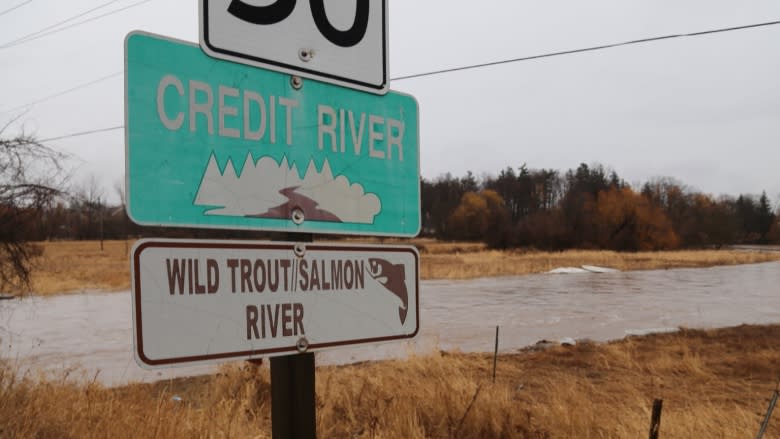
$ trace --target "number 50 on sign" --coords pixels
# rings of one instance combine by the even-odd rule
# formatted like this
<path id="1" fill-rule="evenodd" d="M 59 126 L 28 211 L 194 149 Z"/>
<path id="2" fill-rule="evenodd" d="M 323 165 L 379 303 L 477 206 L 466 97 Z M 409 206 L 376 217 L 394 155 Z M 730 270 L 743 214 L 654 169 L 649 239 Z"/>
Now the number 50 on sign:
<path id="1" fill-rule="evenodd" d="M 200 15 L 201 20 L 200 39 L 202 49 L 210 56 L 306 77 L 377 94 L 386 94 L 388 89 L 387 40 L 387 0 L 279 0 L 263 5 L 245 0 L 201 0 Z"/>

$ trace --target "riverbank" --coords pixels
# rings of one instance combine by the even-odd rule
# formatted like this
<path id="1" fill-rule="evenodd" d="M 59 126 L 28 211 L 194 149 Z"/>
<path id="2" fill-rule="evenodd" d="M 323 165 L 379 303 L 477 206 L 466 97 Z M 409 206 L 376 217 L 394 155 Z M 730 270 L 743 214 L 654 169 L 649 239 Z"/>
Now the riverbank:
<path id="1" fill-rule="evenodd" d="M 756 263 L 780 260 L 780 252 L 766 252 L 726 250 L 693 250 L 687 251 L 621 253 L 609 251 L 585 250 L 572 250 L 560 252 L 522 251 L 504 251 L 488 250 L 482 243 L 449 243 L 426 239 L 409 240 L 385 240 L 381 242 L 413 244 L 419 249 L 421 256 L 420 276 L 424 279 L 468 279 L 472 278 L 543 273 L 559 267 L 589 265 L 609 267 L 623 271 L 636 270 L 704 267 Z M 134 241 L 104 241 L 102 247 L 100 241 L 53 241 L 41 243 L 43 255 L 36 259 L 33 275 L 33 292 L 43 295 L 58 294 L 63 292 L 106 291 L 126 290 L 130 288 L 130 278 L 128 253 Z M 375 240 L 368 242 L 379 243 Z"/>
<path id="2" fill-rule="evenodd" d="M 653 399 L 663 399 L 661 438 L 712 437 L 751 437 L 756 433 L 778 379 L 780 356 L 775 344 L 780 335 L 780 325 L 744 326 L 714 330 L 692 330 L 630 338 L 604 344 L 582 342 L 574 346 L 560 346 L 538 351 L 531 349 L 498 357 L 496 383 L 492 382 L 492 356 L 484 354 L 440 353 L 401 361 L 385 361 L 317 368 L 318 437 L 391 438 L 451 437 L 466 438 L 610 438 L 643 437 L 648 433 Z M 215 375 L 109 388 L 96 384 L 77 384 L 61 376 L 47 379 L 16 379 L 11 371 L 0 368 L 0 436 L 53 438 L 72 437 L 209 437 L 270 438 L 270 390 L 268 370 L 241 363 L 224 367 Z M 780 421 L 773 419 L 766 437 L 780 436 Z"/>

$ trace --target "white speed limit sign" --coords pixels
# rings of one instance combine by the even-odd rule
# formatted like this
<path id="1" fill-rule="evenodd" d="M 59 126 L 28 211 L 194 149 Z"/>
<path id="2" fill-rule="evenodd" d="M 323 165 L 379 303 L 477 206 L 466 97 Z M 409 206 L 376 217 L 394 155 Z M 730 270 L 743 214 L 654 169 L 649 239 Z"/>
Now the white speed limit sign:
<path id="1" fill-rule="evenodd" d="M 213 57 L 311 78 L 377 94 L 384 94 L 388 91 L 387 32 L 387 0 L 200 0 L 200 41 L 202 49 Z"/>

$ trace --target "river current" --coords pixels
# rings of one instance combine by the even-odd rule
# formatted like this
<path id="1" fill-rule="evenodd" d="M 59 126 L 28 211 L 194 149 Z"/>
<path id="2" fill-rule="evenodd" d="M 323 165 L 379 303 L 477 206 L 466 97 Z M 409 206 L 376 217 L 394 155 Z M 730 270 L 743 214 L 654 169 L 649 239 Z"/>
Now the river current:
<path id="1" fill-rule="evenodd" d="M 605 341 L 631 335 L 675 330 L 679 327 L 709 328 L 751 324 L 780 323 L 780 262 L 769 263 L 697 269 L 678 269 L 608 273 L 543 274 L 458 281 L 423 281 L 420 285 L 420 334 L 411 341 L 341 348 L 317 353 L 317 364 L 339 364 L 386 358 L 402 358 L 412 354 L 424 354 L 438 349 L 468 352 L 493 351 L 496 325 L 500 327 L 499 350 L 510 352 L 544 340 L 556 341 L 565 338 Z M 25 373 L 51 372 L 60 377 L 63 373 L 112 385 L 135 381 L 149 381 L 211 372 L 216 367 L 209 365 L 149 371 L 138 367 L 133 358 L 131 306 L 131 295 L 126 291 L 115 293 L 94 293 L 0 301 L 0 356 Z"/>

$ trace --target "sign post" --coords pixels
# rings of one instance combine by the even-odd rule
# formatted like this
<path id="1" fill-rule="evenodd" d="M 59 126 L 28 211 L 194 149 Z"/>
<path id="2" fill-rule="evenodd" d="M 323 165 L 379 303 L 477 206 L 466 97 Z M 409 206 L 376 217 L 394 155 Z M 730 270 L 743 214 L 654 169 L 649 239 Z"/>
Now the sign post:
<path id="1" fill-rule="evenodd" d="M 314 351 L 342 346 L 412 338 L 419 330 L 419 255 L 412 246 L 347 245 L 301 242 L 197 241 L 146 239 L 137 242 L 132 251 L 132 289 L 135 357 L 143 367 L 152 368 L 240 359 L 252 360 L 266 356 L 271 356 L 273 438 L 314 438 L 316 432 Z"/>
<path id="2" fill-rule="evenodd" d="M 298 438 L 305 439 L 316 439 L 316 377 L 315 358 L 313 353 L 303 353 L 296 355 L 270 358 L 272 415 L 272 439 Z M 307 235 L 295 241 L 299 243 L 312 242 L 312 235 Z"/>
<path id="3" fill-rule="evenodd" d="M 316 438 L 316 406 L 315 383 L 315 361 L 313 353 L 306 353 L 297 355 L 271 358 L 272 428 L 272 437 L 276 439 L 299 438 Z"/>
<path id="4" fill-rule="evenodd" d="M 413 338 L 419 330 L 419 257 L 415 247 L 319 244 L 311 243 L 311 233 L 415 237 L 421 228 L 418 102 L 411 96 L 389 91 L 387 0 L 343 2 L 276 0 L 259 5 L 255 0 L 200 0 L 200 46 L 141 32 L 130 33 L 125 40 L 125 98 L 127 215 L 140 225 L 276 231 L 309 238 L 290 242 L 140 240 L 131 251 L 135 359 L 145 368 L 240 359 L 256 362 L 260 357 L 271 357 L 273 438 L 316 438 L 315 364 L 313 351 L 341 346 Z"/>

